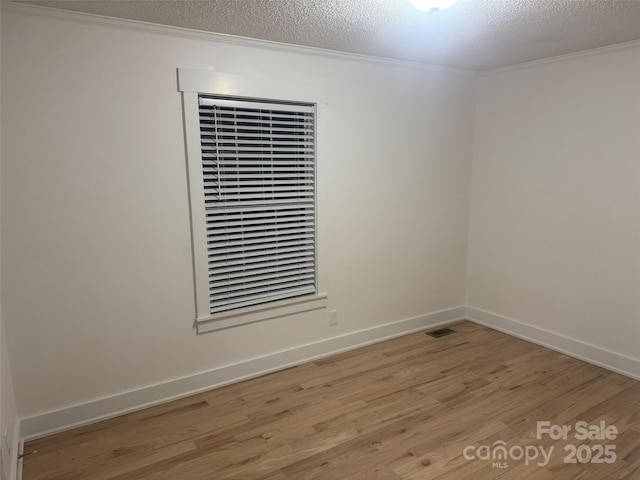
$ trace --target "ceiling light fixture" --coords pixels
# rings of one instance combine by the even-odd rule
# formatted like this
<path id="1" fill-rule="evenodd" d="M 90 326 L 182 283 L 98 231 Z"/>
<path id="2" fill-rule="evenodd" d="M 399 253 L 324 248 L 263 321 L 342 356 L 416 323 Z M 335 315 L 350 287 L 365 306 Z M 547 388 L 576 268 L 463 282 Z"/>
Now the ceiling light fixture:
<path id="1" fill-rule="evenodd" d="M 417 9 L 422 11 L 431 12 L 437 12 L 446 9 L 450 7 L 458 1 L 456 0 L 409 0 L 412 5 Z"/>

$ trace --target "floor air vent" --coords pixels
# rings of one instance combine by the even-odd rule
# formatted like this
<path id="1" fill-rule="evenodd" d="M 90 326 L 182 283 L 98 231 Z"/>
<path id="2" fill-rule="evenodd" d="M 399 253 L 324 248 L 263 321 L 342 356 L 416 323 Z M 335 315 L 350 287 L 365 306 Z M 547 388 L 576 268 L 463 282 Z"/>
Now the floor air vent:
<path id="1" fill-rule="evenodd" d="M 441 329 L 435 330 L 427 332 L 425 333 L 428 335 L 435 338 L 438 338 L 452 334 L 457 332 L 455 330 L 448 328 L 443 328 Z"/>

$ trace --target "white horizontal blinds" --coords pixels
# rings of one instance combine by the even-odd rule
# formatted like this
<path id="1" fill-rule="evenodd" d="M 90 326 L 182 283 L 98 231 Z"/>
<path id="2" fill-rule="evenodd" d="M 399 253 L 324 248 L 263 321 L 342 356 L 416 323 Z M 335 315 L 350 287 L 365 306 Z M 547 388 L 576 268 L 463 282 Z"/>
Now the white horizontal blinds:
<path id="1" fill-rule="evenodd" d="M 199 95 L 199 107 L 209 272 L 210 313 L 216 314 L 277 300 L 316 293 L 315 153 L 315 113 L 314 106 L 231 100 Z"/>

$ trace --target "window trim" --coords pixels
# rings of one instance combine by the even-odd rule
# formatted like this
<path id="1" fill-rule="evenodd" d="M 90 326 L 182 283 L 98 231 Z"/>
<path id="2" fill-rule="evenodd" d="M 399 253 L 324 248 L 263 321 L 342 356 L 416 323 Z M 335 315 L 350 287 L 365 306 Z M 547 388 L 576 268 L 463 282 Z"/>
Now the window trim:
<path id="1" fill-rule="evenodd" d="M 327 103 L 318 100 L 313 93 L 318 91 L 318 82 L 293 82 L 289 79 L 240 76 L 209 71 L 178 69 L 178 90 L 182 93 L 183 119 L 186 148 L 193 260 L 195 308 L 195 326 L 198 334 L 327 307 L 329 297 L 324 292 L 323 274 L 324 270 L 322 262 L 325 241 L 323 233 L 324 229 L 320 224 L 321 210 L 318 199 L 322 194 L 319 189 L 323 179 L 318 161 L 320 148 L 316 145 L 316 263 L 316 294 L 271 302 L 219 314 L 211 315 L 209 298 L 208 271 L 208 260 L 205 207 L 199 117 L 198 94 L 222 95 L 245 98 L 249 100 L 255 99 L 316 104 L 316 119 L 321 118 L 319 111 Z M 316 137 L 323 123 L 316 121 Z"/>

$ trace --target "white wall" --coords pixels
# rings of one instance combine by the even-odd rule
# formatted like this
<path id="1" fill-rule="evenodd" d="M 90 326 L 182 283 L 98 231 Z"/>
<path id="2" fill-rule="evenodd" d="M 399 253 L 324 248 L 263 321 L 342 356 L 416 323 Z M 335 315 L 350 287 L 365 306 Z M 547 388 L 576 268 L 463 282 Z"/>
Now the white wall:
<path id="1" fill-rule="evenodd" d="M 17 415 L 13 382 L 13 377 L 10 364 L 3 316 L 2 315 L 2 306 L 0 300 L 0 480 L 14 478 L 17 461 L 17 453 L 16 449 L 18 432 L 17 429 Z M 2 140 L 1 120 L 0 118 L 0 145 Z M 2 170 L 1 155 L 0 151 L 0 171 Z M 2 75 L 2 67 L 0 64 L 0 79 Z M 0 266 L 2 260 L 0 254 Z M 0 40 L 1 38 L 1 27 L 0 29 Z M 1 291 L 1 281 L 0 283 L 0 293 Z"/>
<path id="2" fill-rule="evenodd" d="M 475 77 L 461 73 L 267 49 L 48 18 L 6 11 L 2 18 L 2 160 L 2 298 L 20 416 L 27 417 L 189 375 L 337 335 L 463 305 L 464 294 Z M 240 75 L 320 82 L 327 95 L 328 133 L 320 142 L 320 168 L 326 172 L 326 208 L 320 224 L 327 238 L 326 285 L 331 309 L 338 309 L 339 327 L 329 328 L 323 310 L 196 336 L 192 326 L 194 314 L 188 203 L 180 96 L 175 85 L 177 67 L 208 69 Z"/>
<path id="3" fill-rule="evenodd" d="M 535 327 L 540 335 L 545 331 L 560 335 L 552 341 L 564 342 L 563 336 L 579 342 L 570 348 L 585 348 L 594 356 L 616 354 L 621 368 L 640 364 L 640 213 L 640 47 L 618 49 L 490 73 L 479 79 L 478 83 L 468 267 L 467 302 L 469 306 L 494 315 L 484 317 L 522 334 L 526 330 L 519 322 Z"/>

